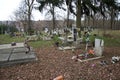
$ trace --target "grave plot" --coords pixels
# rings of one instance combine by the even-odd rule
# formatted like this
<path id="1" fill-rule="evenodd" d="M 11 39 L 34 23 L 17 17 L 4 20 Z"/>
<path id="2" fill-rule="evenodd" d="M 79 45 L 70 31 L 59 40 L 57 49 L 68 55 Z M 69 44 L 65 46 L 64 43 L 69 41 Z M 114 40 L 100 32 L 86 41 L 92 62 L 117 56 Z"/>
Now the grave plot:
<path id="1" fill-rule="evenodd" d="M 69 50 L 77 48 L 74 46 L 73 45 L 73 39 L 67 39 L 67 40 L 66 44 L 65 41 L 64 43 L 65 39 L 61 37 L 59 38 L 61 39 L 63 44 L 61 44 L 63 45 L 57 48 L 60 50 Z M 65 44 L 65 45 L 64 46 L 64 44 Z"/>
<path id="2" fill-rule="evenodd" d="M 31 49 L 29 53 L 26 53 L 26 48 L 25 48 L 23 43 L 16 43 L 16 45 L 14 46 L 9 45 L 11 44 L 0 45 L 0 66 L 4 66 L 13 64 L 22 63 L 28 62 L 31 61 L 36 61 L 37 59 L 36 54 L 32 48 Z"/>
<path id="3" fill-rule="evenodd" d="M 72 36 L 68 36 L 67 42 L 65 42 L 65 38 L 63 37 L 59 37 L 59 38 L 62 42 L 63 44 L 57 48 L 60 50 L 72 50 L 78 48 L 77 45 L 78 44 L 81 42 L 82 38 L 77 40 L 78 41 L 74 41 Z"/>
<path id="4" fill-rule="evenodd" d="M 104 57 L 102 56 L 90 55 L 89 54 L 86 58 L 84 55 L 80 55 L 76 56 L 73 56 L 72 59 L 74 59 L 78 61 L 83 62 L 93 60 L 98 59 Z"/>
<path id="5" fill-rule="evenodd" d="M 65 30 L 69 33 L 66 35 L 66 33 L 64 33 L 65 35 L 58 38 L 62 41 L 62 45 L 59 47 L 57 48 L 60 50 L 64 50 L 62 51 L 67 50 L 73 50 L 77 48 L 79 48 L 78 44 L 79 46 L 80 42 L 84 41 L 83 40 L 83 38 L 79 38 L 77 33 L 77 29 L 76 26 L 72 26 L 72 30 L 68 28 L 68 29 Z"/>
<path id="6" fill-rule="evenodd" d="M 71 50 L 77 48 L 73 46 L 67 46 L 65 47 L 59 47 L 59 50 Z"/>
<path id="7" fill-rule="evenodd" d="M 92 49 L 88 49 L 87 45 L 89 44 L 86 44 L 86 49 L 85 53 L 75 56 L 74 56 L 71 58 L 81 62 L 92 60 L 102 58 L 103 56 L 102 57 L 103 53 L 104 41 L 100 39 L 95 39 L 95 47 Z"/>

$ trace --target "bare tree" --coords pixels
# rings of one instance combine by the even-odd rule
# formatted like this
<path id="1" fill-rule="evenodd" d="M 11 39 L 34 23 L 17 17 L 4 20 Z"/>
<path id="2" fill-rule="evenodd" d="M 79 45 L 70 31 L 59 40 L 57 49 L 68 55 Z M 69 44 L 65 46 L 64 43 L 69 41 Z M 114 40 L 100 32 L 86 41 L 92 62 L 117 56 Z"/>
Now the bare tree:
<path id="1" fill-rule="evenodd" d="M 32 12 L 34 4 L 33 4 L 35 0 L 24 0 L 25 4 L 27 8 L 27 12 L 28 20 L 28 32 L 30 36 L 31 34 L 31 29 L 32 25 L 31 22 L 32 24 L 31 20 Z"/>
<path id="2" fill-rule="evenodd" d="M 13 17 L 15 20 L 15 22 L 16 20 L 19 25 L 21 24 L 21 27 L 23 27 L 25 32 L 27 32 L 27 28 L 28 30 L 27 25 L 27 21 L 28 21 L 26 12 L 27 10 L 27 9 L 24 4 L 21 3 L 18 9 L 14 12 L 14 16 Z"/>
<path id="3" fill-rule="evenodd" d="M 32 14 L 34 3 L 35 0 L 23 0 L 21 3 L 19 8 L 17 8 L 19 9 L 14 12 L 15 19 L 21 23 L 22 23 L 22 24 L 24 27 L 25 32 L 28 32 L 29 35 L 31 35 L 32 26 L 32 22 L 31 17 L 32 19 Z"/>

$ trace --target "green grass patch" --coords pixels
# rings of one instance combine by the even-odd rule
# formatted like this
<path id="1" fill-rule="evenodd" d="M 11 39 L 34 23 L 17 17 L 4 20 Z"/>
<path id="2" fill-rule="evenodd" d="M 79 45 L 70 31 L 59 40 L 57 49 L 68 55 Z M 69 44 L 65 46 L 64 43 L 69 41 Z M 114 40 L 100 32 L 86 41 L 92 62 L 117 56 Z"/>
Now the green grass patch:
<path id="1" fill-rule="evenodd" d="M 33 41 L 28 43 L 34 48 L 47 47 L 51 46 L 52 44 L 53 46 L 53 41 L 45 41 L 42 40 L 38 41 Z"/>
<path id="2" fill-rule="evenodd" d="M 8 35 L 0 35 L 0 44 L 8 44 L 12 42 L 23 42 L 25 38 L 23 37 L 11 37 Z"/>
<path id="3" fill-rule="evenodd" d="M 104 43 L 105 41 L 105 46 L 114 47 L 120 47 L 120 38 L 115 38 L 117 39 L 113 38 L 103 37 Z"/>
<path id="4" fill-rule="evenodd" d="M 8 35 L 0 35 L 0 44 L 10 44 L 12 42 L 24 42 L 25 38 L 23 37 L 11 37 Z M 48 46 L 50 46 L 55 42 L 53 40 L 49 41 L 37 40 L 39 41 L 30 41 L 29 43 L 32 47 L 36 48 Z"/>
<path id="5" fill-rule="evenodd" d="M 91 33 L 93 34 L 97 34 L 98 36 L 96 37 L 104 40 L 104 42 L 105 46 L 114 47 L 120 47 L 120 37 L 119 33 L 120 35 L 120 30 L 106 30 L 106 35 L 103 35 L 103 32 L 105 31 L 101 30 L 96 30 Z M 91 38 L 92 42 L 94 38 L 93 39 L 93 35 Z"/>
<path id="6" fill-rule="evenodd" d="M 118 31 L 115 30 L 113 31 L 107 31 L 107 34 L 111 35 L 111 37 L 109 36 L 105 36 L 101 35 L 103 31 L 99 31 L 100 34 L 97 33 L 97 31 L 92 32 L 90 38 L 91 43 L 93 40 L 94 42 L 95 36 L 94 38 L 93 34 L 97 34 L 98 35 L 97 38 L 105 40 L 104 41 L 105 46 L 114 47 L 120 47 L 120 34 L 119 36 L 120 32 L 120 31 L 116 30 Z M 37 48 L 51 46 L 57 41 L 61 43 L 61 42 L 58 38 L 58 36 L 54 36 L 53 39 L 54 40 L 48 41 L 39 40 L 37 41 L 32 41 L 28 43 L 34 48 Z M 10 44 L 12 42 L 24 42 L 25 38 L 23 37 L 11 37 L 8 35 L 0 35 L 0 44 Z"/>

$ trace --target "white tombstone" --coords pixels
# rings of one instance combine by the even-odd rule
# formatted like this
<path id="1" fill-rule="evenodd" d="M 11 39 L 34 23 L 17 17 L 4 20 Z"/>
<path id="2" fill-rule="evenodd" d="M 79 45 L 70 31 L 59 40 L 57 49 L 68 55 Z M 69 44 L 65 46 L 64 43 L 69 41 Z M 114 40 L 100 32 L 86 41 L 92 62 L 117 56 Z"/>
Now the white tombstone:
<path id="1" fill-rule="evenodd" d="M 102 39 L 95 39 L 95 48 L 94 49 L 96 57 L 97 56 L 102 56 L 103 52 L 104 42 Z"/>
<path id="2" fill-rule="evenodd" d="M 49 31 L 48 28 L 45 28 L 44 32 L 47 33 Z"/>

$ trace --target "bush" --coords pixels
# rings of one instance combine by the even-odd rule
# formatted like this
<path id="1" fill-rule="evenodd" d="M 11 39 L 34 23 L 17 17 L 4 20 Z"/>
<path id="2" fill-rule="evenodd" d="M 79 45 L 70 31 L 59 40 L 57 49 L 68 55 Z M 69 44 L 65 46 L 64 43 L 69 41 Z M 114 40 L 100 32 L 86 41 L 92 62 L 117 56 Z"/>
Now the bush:
<path id="1" fill-rule="evenodd" d="M 12 32 L 13 33 L 18 31 L 16 27 L 12 26 L 4 25 L 0 25 L 0 34 L 5 34 L 5 31 L 9 32 L 8 33 Z"/>

